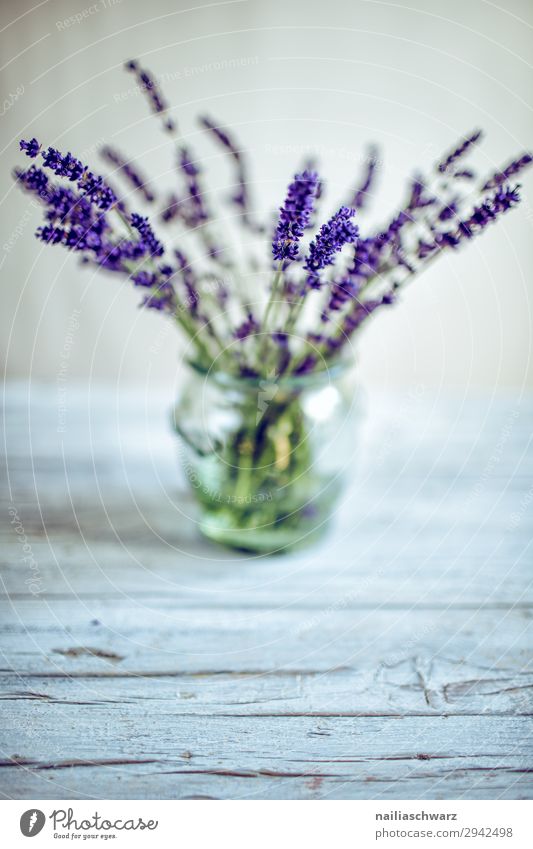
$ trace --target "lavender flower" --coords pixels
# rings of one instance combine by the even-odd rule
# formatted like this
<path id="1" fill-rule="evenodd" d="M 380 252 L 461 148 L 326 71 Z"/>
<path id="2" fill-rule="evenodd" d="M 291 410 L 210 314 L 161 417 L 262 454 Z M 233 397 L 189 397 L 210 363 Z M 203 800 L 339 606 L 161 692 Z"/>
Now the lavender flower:
<path id="1" fill-rule="evenodd" d="M 164 252 L 164 248 L 157 239 L 148 221 L 148 217 L 143 217 L 133 212 L 130 219 L 131 226 L 139 232 L 141 239 L 140 244 L 145 254 L 152 256 L 161 256 Z"/>
<path id="2" fill-rule="evenodd" d="M 36 143 L 43 158 L 43 166 L 49 169 L 58 176 L 65 177 L 71 182 L 75 182 L 79 190 L 94 204 L 102 210 L 106 210 L 117 203 L 117 198 L 113 191 L 107 186 L 102 177 L 94 174 L 70 153 L 63 155 L 55 148 L 50 147 L 44 153 L 37 141 L 33 139 L 29 142 L 21 141 L 21 147 L 31 159 L 36 157 Z"/>
<path id="3" fill-rule="evenodd" d="M 14 176 L 21 188 L 38 196 L 43 200 L 48 199 L 48 193 L 49 181 L 48 177 L 43 170 L 33 165 L 26 171 L 19 169 L 14 169 Z"/>
<path id="4" fill-rule="evenodd" d="M 467 137 L 439 163 L 437 165 L 437 170 L 441 173 L 445 173 L 449 171 L 453 165 L 467 153 L 473 145 L 475 145 L 482 137 L 482 130 L 477 130 Z"/>
<path id="5" fill-rule="evenodd" d="M 251 232 L 262 233 L 264 228 L 253 221 L 250 212 L 250 203 L 247 173 L 243 154 L 236 144 L 227 130 L 222 128 L 206 115 L 199 119 L 202 126 L 215 137 L 218 142 L 223 146 L 235 165 L 237 186 L 234 194 L 230 198 L 233 204 L 240 209 L 242 222 Z"/>
<path id="6" fill-rule="evenodd" d="M 518 158 L 513 160 L 509 163 L 500 171 L 492 175 L 482 188 L 486 190 L 497 187 L 507 181 L 507 180 L 521 171 L 533 162 L 533 157 L 529 152 L 525 152 Z"/>
<path id="7" fill-rule="evenodd" d="M 322 322 L 326 322 L 331 319 L 332 313 L 342 310 L 346 303 L 357 296 L 359 288 L 354 280 L 348 275 L 333 283 L 327 305 L 322 312 L 321 317 Z"/>
<path id="8" fill-rule="evenodd" d="M 381 249 L 393 242 L 398 242 L 400 232 L 406 224 L 413 221 L 413 217 L 410 210 L 402 209 L 392 220 L 386 229 L 378 235 L 377 239 L 381 242 Z"/>
<path id="9" fill-rule="evenodd" d="M 175 130 L 175 125 L 170 117 L 166 115 L 168 107 L 155 81 L 147 71 L 140 67 L 137 61 L 132 60 L 126 63 L 125 68 L 134 74 L 143 92 L 147 95 L 152 111 L 156 114 L 160 114 L 165 117 L 164 128 L 171 133 Z"/>
<path id="10" fill-rule="evenodd" d="M 132 186 L 139 191 L 148 203 L 152 203 L 155 199 L 154 194 L 148 185 L 146 178 L 142 176 L 136 168 L 132 167 L 130 163 L 115 149 L 105 145 L 100 152 L 102 157 L 115 166 L 117 169 Z"/>
<path id="11" fill-rule="evenodd" d="M 327 346 L 329 350 L 335 352 L 344 345 L 353 334 L 379 307 L 394 304 L 394 293 L 388 292 L 379 298 L 375 298 L 364 302 L 357 301 L 354 305 L 353 309 L 345 315 L 342 321 L 339 333 L 328 337 L 327 342 Z"/>
<path id="12" fill-rule="evenodd" d="M 488 225 L 517 204 L 521 200 L 518 191 L 518 186 L 512 187 L 501 187 L 492 195 L 486 198 L 483 203 L 473 209 L 468 217 L 459 221 L 457 228 L 453 231 L 437 232 L 433 241 L 429 243 L 424 240 L 419 241 L 417 249 L 418 258 L 424 260 L 435 253 L 435 251 L 447 248 L 455 249 L 461 245 L 464 239 L 469 240 L 483 231 Z"/>
<path id="13" fill-rule="evenodd" d="M 354 193 L 351 200 L 347 205 L 357 211 L 361 211 L 367 206 L 370 194 L 370 191 L 375 179 L 375 175 L 378 163 L 378 149 L 372 146 L 369 151 L 365 174 L 361 183 Z"/>
<path id="14" fill-rule="evenodd" d="M 238 326 L 234 332 L 235 339 L 243 340 L 256 333 L 259 331 L 260 327 L 258 323 L 250 311 L 246 319 Z"/>
<path id="15" fill-rule="evenodd" d="M 348 270 L 348 277 L 357 285 L 361 284 L 376 274 L 379 266 L 383 246 L 379 236 L 375 238 L 370 237 L 365 239 L 359 239 L 355 247 L 354 255 L 352 264 Z"/>
<path id="16" fill-rule="evenodd" d="M 182 209 L 182 214 L 188 226 L 195 228 L 206 222 L 210 218 L 200 186 L 198 178 L 200 171 L 186 147 L 182 147 L 180 151 L 179 166 L 184 176 L 187 187 L 188 195 L 183 204 Z"/>
<path id="17" fill-rule="evenodd" d="M 182 276 L 183 282 L 187 295 L 187 306 L 190 310 L 193 316 L 197 315 L 199 300 L 196 277 L 188 259 L 181 250 L 176 249 L 174 252 Z"/>
<path id="18" fill-rule="evenodd" d="M 307 374 L 330 362 L 375 311 L 395 301 L 397 289 L 444 249 L 456 249 L 480 233 L 519 202 L 518 186 L 510 186 L 507 181 L 533 161 L 533 154 L 523 153 L 486 180 L 482 195 L 468 212 L 460 180 L 474 180 L 474 171 L 463 167 L 463 158 L 482 135 L 477 130 L 442 159 L 431 179 L 417 173 L 408 186 L 407 200 L 382 228 L 370 231 L 362 239 L 352 219 L 357 209 L 364 209 L 377 169 L 377 153 L 371 149 L 366 170 L 349 206 L 344 206 L 319 229 L 305 252 L 300 246 L 306 231 L 314 228 L 315 207 L 323 186 L 311 165 L 295 175 L 279 213 L 271 249 L 280 266 L 275 270 L 262 315 L 250 311 L 251 300 L 245 291 L 230 288 L 234 275 L 231 245 L 219 242 L 206 200 L 198 161 L 184 145 L 177 146 L 179 171 L 185 187 L 169 197 L 159 217 L 166 222 L 178 217 L 190 229 L 183 238 L 196 239 L 202 255 L 193 268 L 182 247 L 173 247 L 173 265 L 163 262 L 164 248 L 146 216 L 126 209 L 106 180 L 93 172 L 81 161 L 52 147 L 44 149 L 36 138 L 20 141 L 21 150 L 31 159 L 43 162 L 14 172 L 19 186 L 39 199 L 44 208 L 44 219 L 36 234 L 44 243 L 61 244 L 81 256 L 82 261 L 128 277 L 143 293 L 142 306 L 166 313 L 188 334 L 202 364 L 209 368 L 219 362 L 239 375 Z M 200 122 L 225 150 L 235 169 L 235 188 L 231 201 L 240 210 L 239 221 L 251 233 L 261 232 L 250 216 L 250 200 L 243 154 L 228 131 L 205 117 Z M 119 152 L 107 145 L 102 154 L 149 204 L 156 199 L 145 178 Z M 167 106 L 150 75 L 133 61 L 128 68 L 135 73 L 155 112 L 166 117 Z M 207 286 L 214 279 L 213 260 L 228 270 L 228 280 L 209 298 Z M 261 271 L 257 256 L 253 256 L 248 241 L 246 245 L 247 274 Z M 311 289 L 322 289 L 328 267 L 330 282 L 323 297 L 306 297 Z M 336 261 L 341 251 L 349 244 L 348 263 Z M 224 319 L 211 313 L 223 307 Z M 227 343 L 250 340 L 244 347 Z M 167 119 L 167 130 L 175 126 Z M 235 315 L 242 316 L 235 327 Z M 315 309 L 315 325 L 310 320 Z M 250 338 L 260 334 L 259 342 Z"/>
<path id="19" fill-rule="evenodd" d="M 318 181 L 317 172 L 305 171 L 295 175 L 294 180 L 289 186 L 287 195 L 284 204 L 280 209 L 279 219 L 272 245 L 272 251 L 274 259 L 280 261 L 294 261 L 298 258 L 299 242 L 309 221 L 313 211 L 313 202 L 316 196 Z"/>
<path id="20" fill-rule="evenodd" d="M 235 160 L 240 161 L 241 157 L 241 153 L 227 131 L 219 126 L 207 116 L 203 116 L 198 120 L 202 126 L 215 136 L 215 137 Z"/>
<path id="21" fill-rule="evenodd" d="M 358 227 L 352 223 L 351 219 L 355 213 L 354 209 L 343 206 L 327 223 L 322 226 L 318 234 L 310 244 L 308 254 L 303 267 L 309 272 L 307 283 L 311 288 L 320 288 L 320 281 L 318 271 L 333 263 L 335 255 L 347 244 L 354 243 L 358 236 Z"/>
<path id="22" fill-rule="evenodd" d="M 407 210 L 412 211 L 425 208 L 436 203 L 436 198 L 433 197 L 426 194 L 426 188 L 423 177 L 417 174 L 412 181 L 410 196 L 407 205 Z"/>
<path id="23" fill-rule="evenodd" d="M 140 271 L 133 274 L 132 279 L 135 285 L 148 288 L 149 292 L 145 296 L 141 302 L 141 306 L 151 309 L 167 312 L 173 315 L 178 305 L 175 293 L 174 287 L 171 281 L 174 271 L 172 267 L 167 265 L 162 265 L 154 272 Z"/>
<path id="24" fill-rule="evenodd" d="M 313 354 L 307 354 L 304 358 L 300 364 L 294 369 L 294 374 L 299 375 L 303 375 L 308 374 L 313 371 L 318 361 L 317 355 Z"/>
<path id="25" fill-rule="evenodd" d="M 469 238 L 477 232 L 481 231 L 490 223 L 496 220 L 496 218 L 510 209 L 520 201 L 520 197 L 517 184 L 513 189 L 509 186 L 505 187 L 501 187 L 481 205 L 474 208 L 469 218 L 460 222 L 459 227 L 459 231 L 460 235 Z"/>

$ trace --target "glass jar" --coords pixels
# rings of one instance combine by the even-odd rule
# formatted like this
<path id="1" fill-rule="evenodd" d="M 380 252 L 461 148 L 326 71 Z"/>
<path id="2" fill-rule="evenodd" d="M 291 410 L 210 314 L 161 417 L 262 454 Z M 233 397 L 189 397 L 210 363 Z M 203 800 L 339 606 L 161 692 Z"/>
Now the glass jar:
<path id="1" fill-rule="evenodd" d="M 200 507 L 199 527 L 205 537 L 236 549 L 260 553 L 280 552 L 311 543 L 326 529 L 350 469 L 350 460 L 355 453 L 355 421 L 359 406 L 359 395 L 355 390 L 353 368 L 341 364 L 316 374 L 274 379 L 236 377 L 220 372 L 208 372 L 192 365 L 173 415 L 173 425 L 180 438 L 179 454 L 188 482 Z"/>

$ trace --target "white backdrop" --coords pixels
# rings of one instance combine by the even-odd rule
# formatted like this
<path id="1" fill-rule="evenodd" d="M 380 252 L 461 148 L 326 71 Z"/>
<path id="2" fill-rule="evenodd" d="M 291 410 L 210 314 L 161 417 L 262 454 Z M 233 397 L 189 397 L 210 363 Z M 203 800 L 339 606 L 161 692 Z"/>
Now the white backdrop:
<path id="1" fill-rule="evenodd" d="M 476 161 L 488 170 L 533 144 L 533 4 L 528 0 L 508 0 L 499 5 L 481 0 L 410 0 L 409 4 L 376 0 L 243 0 L 206 4 L 189 0 L 100 0 L 94 2 L 3 0 L 0 39 L 2 62 L 1 324 L 2 356 L 8 377 L 56 381 L 62 368 L 74 380 L 165 382 L 175 379 L 178 339 L 163 318 L 137 309 L 138 294 L 125 283 L 78 269 L 76 258 L 60 248 L 45 248 L 31 236 L 40 216 L 12 185 L 9 169 L 20 160 L 17 138 L 33 136 L 83 156 L 100 171 L 96 148 L 108 139 L 153 171 L 160 186 L 173 180 L 171 155 L 156 124 L 122 68 L 123 60 L 136 56 L 160 78 L 186 136 L 197 132 L 193 116 L 205 110 L 235 129 L 253 158 L 258 202 L 265 210 L 280 203 L 287 183 L 305 153 L 317 148 L 332 200 L 354 182 L 365 142 L 375 140 L 382 146 L 385 162 L 373 218 L 384 221 L 401 199 L 401 185 L 415 166 L 425 166 L 466 132 L 480 125 L 488 134 Z M 523 177 L 524 205 L 462 252 L 443 258 L 405 293 L 401 305 L 376 319 L 361 338 L 361 374 L 367 383 L 481 388 L 531 385 L 531 297 L 533 290 L 533 177 Z M 220 158 L 209 163 L 213 182 L 222 184 L 226 172 Z"/>

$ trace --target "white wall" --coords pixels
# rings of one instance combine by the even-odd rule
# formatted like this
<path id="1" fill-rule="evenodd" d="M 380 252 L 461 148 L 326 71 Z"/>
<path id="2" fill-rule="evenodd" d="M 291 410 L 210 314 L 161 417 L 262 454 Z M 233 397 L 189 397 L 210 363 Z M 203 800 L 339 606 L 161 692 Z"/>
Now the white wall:
<path id="1" fill-rule="evenodd" d="M 153 169 L 160 185 L 172 179 L 171 156 L 141 97 L 128 95 L 133 83 L 121 68 L 124 59 L 138 57 L 159 76 L 168 76 L 167 92 L 185 133 L 194 132 L 193 115 L 205 109 L 236 129 L 254 159 L 258 195 L 265 208 L 280 203 L 286 183 L 311 143 L 322 149 L 322 170 L 329 180 L 330 197 L 353 181 L 365 141 L 375 139 L 384 147 L 385 165 L 375 217 L 383 221 L 400 198 L 402 182 L 415 166 L 427 164 L 458 137 L 479 124 L 488 134 L 476 161 L 488 170 L 533 143 L 532 103 L 533 5 L 529 0 L 508 0 L 499 6 L 482 0 L 411 0 L 407 3 L 354 0 L 247 0 L 203 5 L 193 0 L 97 0 L 96 4 L 52 0 L 32 6 L 29 0 L 3 0 L 0 44 L 3 61 L 2 99 L 22 91 L 11 107 L 2 109 L 1 199 L 2 354 L 8 376 L 54 380 L 65 363 L 64 348 L 67 339 L 69 377 L 77 379 L 166 382 L 175 378 L 177 339 L 161 317 L 137 310 L 137 293 L 114 279 L 78 269 L 76 258 L 59 248 L 45 248 L 31 236 L 40 216 L 11 185 L 9 169 L 19 162 L 17 138 L 33 136 L 86 157 L 97 168 L 96 145 L 109 139 Z M 525 204 L 465 251 L 444 259 L 406 292 L 401 306 L 378 318 L 361 339 L 361 370 L 366 382 L 461 386 L 473 391 L 477 388 L 531 385 L 531 295 L 533 291 L 533 177 L 523 177 Z M 88 17 L 69 26 L 62 22 L 85 9 Z M 218 160 L 211 164 L 214 182 L 223 180 Z"/>

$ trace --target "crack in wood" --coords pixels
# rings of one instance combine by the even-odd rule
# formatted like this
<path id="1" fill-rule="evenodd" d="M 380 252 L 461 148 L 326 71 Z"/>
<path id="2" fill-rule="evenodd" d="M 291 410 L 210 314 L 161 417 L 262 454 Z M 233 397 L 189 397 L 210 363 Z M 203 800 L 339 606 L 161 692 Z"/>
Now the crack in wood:
<path id="1" fill-rule="evenodd" d="M 53 652 L 67 657 L 75 658 L 81 656 L 88 656 L 102 658 L 108 660 L 119 662 L 125 659 L 125 656 L 116 653 L 112 651 L 96 648 L 84 646 L 77 646 L 66 649 L 52 649 Z"/>
<path id="2" fill-rule="evenodd" d="M 29 767 L 36 770 L 48 770 L 81 767 L 128 765 L 135 765 L 159 763 L 162 762 L 157 759 L 119 758 L 88 760 L 73 758 L 75 759 L 65 760 L 54 762 L 40 762 L 35 760 L 22 758 L 15 755 L 7 760 L 0 760 L 0 767 Z"/>

